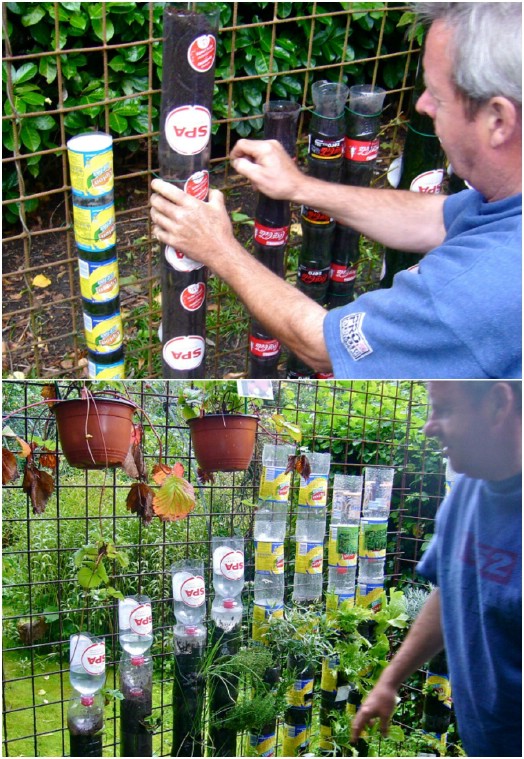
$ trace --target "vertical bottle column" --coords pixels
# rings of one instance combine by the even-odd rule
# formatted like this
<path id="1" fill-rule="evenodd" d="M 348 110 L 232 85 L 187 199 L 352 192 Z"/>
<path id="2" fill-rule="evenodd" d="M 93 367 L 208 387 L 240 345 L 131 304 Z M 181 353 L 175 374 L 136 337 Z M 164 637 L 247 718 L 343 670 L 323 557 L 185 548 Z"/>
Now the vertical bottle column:
<path id="1" fill-rule="evenodd" d="M 70 681 L 75 693 L 69 705 L 67 720 L 70 739 L 70 756 L 78 757 L 102 756 L 103 741 L 102 736 L 104 725 L 103 709 L 104 703 L 100 692 L 105 683 L 105 642 L 86 632 L 70 636 Z"/>
<path id="2" fill-rule="evenodd" d="M 433 121 L 428 115 L 416 112 L 416 103 L 424 90 L 423 69 L 420 60 L 410 106 L 410 116 L 401 163 L 400 176 L 396 186 L 400 189 L 429 194 L 441 194 L 445 173 L 445 155 L 439 140 L 434 131 Z M 381 281 L 381 287 L 391 287 L 395 274 L 402 270 L 416 265 L 421 259 L 421 255 L 387 248 L 384 259 L 384 274 Z"/>
<path id="3" fill-rule="evenodd" d="M 212 102 L 219 9 L 205 14 L 167 6 L 164 12 L 163 74 L 159 148 L 160 178 L 175 184 L 189 194 L 203 200 L 208 198 Z M 207 269 L 171 247 L 162 244 L 161 249 L 163 370 L 165 378 L 197 378 L 205 376 L 205 332 Z"/>
<path id="4" fill-rule="evenodd" d="M 92 132 L 78 135 L 68 140 L 67 147 L 72 189 L 73 203 L 74 234 L 78 252 L 78 263 L 85 333 L 88 352 L 88 374 L 90 378 L 125 379 L 123 343 L 123 330 L 119 298 L 119 277 L 116 247 L 116 230 L 113 188 L 114 184 L 112 136 L 101 132 Z"/>
<path id="5" fill-rule="evenodd" d="M 290 220 L 290 205 L 288 201 L 272 199 L 259 192 L 255 216 L 254 239 L 254 253 L 256 258 L 279 277 L 284 278 L 285 253 L 289 236 Z M 292 158 L 296 156 L 296 135 L 297 121 L 300 107 L 296 102 L 279 100 L 264 103 L 264 138 L 278 140 Z M 250 328 L 250 360 L 249 377 L 254 378 L 276 378 L 281 351 L 281 344 L 253 319 Z"/>
<path id="6" fill-rule="evenodd" d="M 145 721 L 152 713 L 152 686 L 153 664 L 149 651 L 153 642 L 152 612 L 150 600 L 147 596 L 137 595 L 119 600 L 119 640 L 122 650 L 122 655 L 119 667 L 120 690 L 123 696 L 120 705 L 120 755 L 132 757 L 143 756 L 152 756 L 152 733 L 147 729 Z"/>
<path id="7" fill-rule="evenodd" d="M 341 603 L 346 602 L 353 606 L 355 594 L 358 547 L 362 498 L 362 489 L 363 477 L 356 475 L 342 475 L 336 474 L 334 478 L 332 508 L 332 516 L 329 533 L 328 556 L 328 592 L 326 607 L 328 613 L 335 613 Z"/>

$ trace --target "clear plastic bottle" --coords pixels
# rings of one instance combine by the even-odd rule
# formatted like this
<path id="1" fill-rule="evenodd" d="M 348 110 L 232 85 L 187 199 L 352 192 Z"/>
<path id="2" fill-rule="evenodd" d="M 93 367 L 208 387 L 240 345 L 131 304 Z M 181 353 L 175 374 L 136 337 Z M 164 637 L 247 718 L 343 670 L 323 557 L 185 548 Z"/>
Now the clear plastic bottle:
<path id="1" fill-rule="evenodd" d="M 259 491 L 259 500 L 277 501 L 283 503 L 287 503 L 289 499 L 289 493 L 291 478 L 291 472 L 286 472 L 289 456 L 294 454 L 295 450 L 293 446 L 289 445 L 273 444 L 265 444 L 263 448 L 262 461 L 263 466 Z"/>
<path id="2" fill-rule="evenodd" d="M 120 756 L 152 756 L 152 735 L 144 724 L 144 720 L 152 714 L 152 687 L 153 665 L 151 657 L 147 656 L 128 656 L 124 654 L 119 666 L 120 688 L 124 698 L 120 703 Z"/>
<path id="3" fill-rule="evenodd" d="M 102 734 L 104 723 L 103 713 L 104 701 L 101 694 L 75 696 L 70 701 L 67 715 L 67 722 L 70 738 L 70 757 L 98 757 L 102 756 L 103 741 Z"/>
<path id="4" fill-rule="evenodd" d="M 213 572 L 213 585 L 216 594 L 225 598 L 234 598 L 242 592 L 244 584 L 244 543 L 243 538 L 233 537 L 212 537 Z"/>
<path id="5" fill-rule="evenodd" d="M 323 541 L 297 541 L 293 596 L 293 601 L 298 603 L 308 601 L 314 601 L 321 598 L 323 581 L 322 573 L 323 557 Z"/>
<path id="6" fill-rule="evenodd" d="M 358 579 L 360 583 L 368 584 L 377 583 L 383 584 L 384 580 L 384 574 L 385 558 L 361 558 L 359 559 L 358 570 Z"/>
<path id="7" fill-rule="evenodd" d="M 87 633 L 81 633 L 70 636 L 70 681 L 72 686 L 79 694 L 88 696 L 97 693 L 104 685 L 106 676 L 105 671 L 105 642 Z"/>
<path id="8" fill-rule="evenodd" d="M 177 624 L 173 626 L 174 640 L 174 649 L 175 655 L 182 655 L 195 656 L 196 666 L 198 669 L 198 662 L 202 655 L 204 650 L 207 636 L 205 626 L 198 624 L 191 625 Z"/>
<path id="9" fill-rule="evenodd" d="M 298 497 L 298 509 L 296 522 L 295 535 L 297 542 L 322 541 L 325 535 L 328 480 L 330 465 L 330 454 L 323 454 L 314 452 L 307 454 L 311 468 L 311 475 L 307 480 L 301 476 Z"/>
<path id="10" fill-rule="evenodd" d="M 174 604 L 174 611 L 177 622 L 182 625 L 191 626 L 197 625 L 204 619 L 206 611 L 205 600 L 205 584 L 203 574 L 203 560 L 182 560 L 171 567 Z"/>
<path id="11" fill-rule="evenodd" d="M 394 474 L 395 471 L 393 467 L 365 467 L 365 474 L 364 498 L 363 507 L 363 517 L 370 517 L 388 519 L 390 508 Z"/>
<path id="12" fill-rule="evenodd" d="M 127 597 L 119 602 L 118 608 L 119 612 L 119 639 L 122 649 L 131 655 L 137 656 L 145 653 L 151 646 L 153 641 L 152 624 L 152 615 L 150 599 L 146 596 L 137 595 Z"/>
<path id="13" fill-rule="evenodd" d="M 332 506 L 332 513 L 331 524 L 349 524 L 358 523 L 361 515 L 362 491 L 363 477 L 359 475 L 345 475 L 335 474 L 333 483 Z"/>
<path id="14" fill-rule="evenodd" d="M 285 586 L 284 573 L 276 573 L 268 571 L 256 571 L 254 582 L 254 597 L 256 602 L 268 606 L 278 605 L 283 603 Z"/>
<path id="15" fill-rule="evenodd" d="M 286 533 L 286 526 L 288 506 L 287 502 L 273 501 L 263 500 L 265 501 L 259 501 L 254 521 L 254 537 L 255 541 L 284 541 Z"/>
<path id="16" fill-rule="evenodd" d="M 224 598 L 217 595 L 213 601 L 211 612 L 211 617 L 216 624 L 217 628 L 225 632 L 230 632 L 241 625 L 243 610 L 243 606 L 240 600 L 233 598 Z"/>

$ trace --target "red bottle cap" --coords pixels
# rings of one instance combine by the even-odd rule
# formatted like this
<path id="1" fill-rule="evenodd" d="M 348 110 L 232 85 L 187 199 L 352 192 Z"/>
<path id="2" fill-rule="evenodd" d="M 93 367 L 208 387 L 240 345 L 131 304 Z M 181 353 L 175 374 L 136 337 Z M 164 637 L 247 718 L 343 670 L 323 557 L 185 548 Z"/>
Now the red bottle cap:
<path id="1" fill-rule="evenodd" d="M 232 609 L 236 607 L 237 605 L 236 601 L 233 599 L 225 599 L 223 602 L 223 607 L 227 609 Z"/>
<path id="2" fill-rule="evenodd" d="M 136 657 L 131 657 L 131 664 L 134 666 L 139 666 L 143 664 L 145 660 L 146 659 L 142 656 L 134 656 Z"/>
<path id="3" fill-rule="evenodd" d="M 80 701 L 81 699 L 81 704 L 85 706 L 92 706 L 94 702 L 94 696 L 92 695 L 82 695 Z"/>

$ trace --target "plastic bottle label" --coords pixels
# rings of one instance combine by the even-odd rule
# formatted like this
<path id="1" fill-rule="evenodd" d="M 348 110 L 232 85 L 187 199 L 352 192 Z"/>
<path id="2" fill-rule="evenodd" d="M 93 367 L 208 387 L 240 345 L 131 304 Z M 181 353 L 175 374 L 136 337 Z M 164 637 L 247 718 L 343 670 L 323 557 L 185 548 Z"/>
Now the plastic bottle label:
<path id="1" fill-rule="evenodd" d="M 89 262 L 79 258 L 79 268 L 81 293 L 83 298 L 91 302 L 106 302 L 114 299 L 119 293 L 119 287 L 118 264 L 116 258 L 102 263 Z"/>
<path id="2" fill-rule="evenodd" d="M 290 706 L 301 708 L 308 707 L 311 700 L 308 696 L 311 697 L 313 692 L 313 686 L 314 682 L 313 678 L 307 678 L 303 679 L 299 679 L 295 681 L 293 687 L 288 692 L 288 702 Z"/>
<path id="3" fill-rule="evenodd" d="M 200 171 L 196 172 L 189 177 L 185 183 L 184 190 L 186 193 L 203 201 L 207 200 L 209 189 L 209 172 L 205 169 Z"/>
<path id="4" fill-rule="evenodd" d="M 165 246 L 164 253 L 166 261 L 176 270 L 182 272 L 189 272 L 203 268 L 204 265 L 188 257 L 184 254 L 177 251 L 170 246 Z"/>
<path id="5" fill-rule="evenodd" d="M 328 545 L 328 562 L 330 566 L 348 567 L 355 566 L 357 562 L 359 531 L 359 525 L 331 526 L 330 533 L 330 539 Z"/>
<path id="6" fill-rule="evenodd" d="M 125 379 L 125 369 L 124 358 L 111 364 L 100 364 L 95 361 L 91 360 L 88 361 L 88 375 L 90 379 Z"/>
<path id="7" fill-rule="evenodd" d="M 307 748 L 309 744 L 309 729 L 307 725 L 301 725 L 297 726 L 284 724 L 283 738 L 282 743 L 282 756 L 289 757 L 297 756 L 299 752 Z"/>
<path id="8" fill-rule="evenodd" d="M 152 610 L 150 604 L 141 604 L 133 609 L 129 617 L 129 625 L 132 632 L 139 635 L 150 635 L 152 631 Z"/>
<path id="9" fill-rule="evenodd" d="M 192 336 L 182 336 L 173 338 L 165 343 L 163 349 L 163 358 L 170 367 L 176 370 L 185 371 L 197 368 L 202 362 L 205 352 L 205 340 L 200 336 L 190 335 Z"/>
<path id="10" fill-rule="evenodd" d="M 252 638 L 255 642 L 265 643 L 265 636 L 268 629 L 268 621 L 273 617 L 278 619 L 283 618 L 284 614 L 283 604 L 272 606 L 266 606 L 255 602 L 253 609 L 253 615 Z"/>
<path id="11" fill-rule="evenodd" d="M 211 133 L 211 116 L 208 109 L 199 105 L 183 105 L 172 110 L 166 117 L 164 130 L 167 141 L 172 150 L 183 155 L 196 155 L 205 149 L 209 141 Z"/>
<path id="12" fill-rule="evenodd" d="M 205 301 L 206 295 L 206 285 L 202 281 L 188 286 L 183 290 L 180 296 L 180 302 L 183 309 L 190 312 L 194 312 L 201 308 Z"/>
<path id="13" fill-rule="evenodd" d="M 323 544 L 316 542 L 301 542 L 297 544 L 297 553 L 295 565 L 295 571 L 299 574 L 321 574 L 323 561 Z"/>
<path id="14" fill-rule="evenodd" d="M 428 194 L 439 194 L 441 193 L 444 176 L 444 169 L 436 169 L 424 172 L 415 177 L 410 184 L 410 191 Z"/>
<path id="15" fill-rule="evenodd" d="M 99 197 L 111 191 L 114 185 L 113 160 L 112 147 L 101 151 L 79 152 L 68 149 L 68 156 L 73 194 L 85 198 Z"/>
<path id="16" fill-rule="evenodd" d="M 346 159 L 358 162 L 369 162 L 374 160 L 377 158 L 379 149 L 379 140 L 377 139 L 370 141 L 362 141 L 346 137 L 345 142 L 345 155 Z"/>
<path id="17" fill-rule="evenodd" d="M 334 160 L 342 158 L 344 148 L 345 138 L 343 137 L 339 139 L 329 140 L 314 136 L 310 134 L 309 137 L 309 152 L 312 157 L 318 160 Z"/>
<path id="18" fill-rule="evenodd" d="M 254 241 L 262 246 L 270 247 L 274 247 L 287 244 L 289 236 L 289 226 L 279 228 L 267 227 L 255 220 L 254 231 Z"/>
<path id="19" fill-rule="evenodd" d="M 86 672 L 92 675 L 99 675 L 105 673 L 105 645 L 102 641 L 89 646 L 84 651 L 81 658 L 81 665 Z"/>
<path id="20" fill-rule="evenodd" d="M 255 541 L 255 571 L 275 575 L 280 575 L 284 573 L 284 542 L 269 542 Z"/>
<path id="21" fill-rule="evenodd" d="M 301 476 L 298 497 L 298 504 L 302 506 L 325 507 L 327 502 L 328 479 L 328 475 L 315 475 L 306 482 Z"/>
<path id="22" fill-rule="evenodd" d="M 83 313 L 86 340 L 88 349 L 96 353 L 104 354 L 113 352 L 119 348 L 123 342 L 123 330 L 122 319 L 120 313 L 108 316 L 93 316 Z"/>
<path id="23" fill-rule="evenodd" d="M 287 503 L 290 489 L 291 477 L 291 472 L 286 473 L 285 468 L 269 467 L 263 467 L 262 475 L 259 490 L 259 499 L 268 500 Z"/>
<path id="24" fill-rule="evenodd" d="M 300 264 L 298 268 L 298 280 L 305 285 L 323 285 L 327 283 L 329 279 L 330 267 L 322 269 L 312 269 L 306 265 Z"/>
<path id="25" fill-rule="evenodd" d="M 334 742 L 332 738 L 332 727 L 329 725 L 319 724 L 319 732 L 320 736 L 319 745 L 320 750 L 323 751 L 333 753 L 334 747 Z"/>
<path id="26" fill-rule="evenodd" d="M 269 757 L 274 757 L 276 754 L 276 732 L 269 733 L 258 735 L 250 734 L 250 746 L 252 749 L 256 756 Z"/>
<path id="27" fill-rule="evenodd" d="M 235 581 L 244 577 L 244 555 L 242 551 L 234 550 L 235 551 L 230 551 L 224 555 L 220 562 L 220 574 L 228 580 Z"/>
<path id="28" fill-rule="evenodd" d="M 438 700 L 442 702 L 446 707 L 451 708 L 452 704 L 451 685 L 448 678 L 428 672 L 428 675 L 426 679 L 426 686 L 431 689 L 433 695 L 437 696 Z"/>
<path id="29" fill-rule="evenodd" d="M 331 265 L 329 277 L 332 282 L 341 283 L 349 283 L 354 281 L 356 277 L 356 268 L 342 264 L 332 263 Z"/>
<path id="30" fill-rule="evenodd" d="M 338 669 L 340 662 L 339 656 L 325 657 L 322 662 L 321 685 L 320 684 L 321 690 L 335 694 L 336 691 L 338 675 Z"/>
<path id="31" fill-rule="evenodd" d="M 306 221 L 312 224 L 319 225 L 327 225 L 331 223 L 334 219 L 320 211 L 310 207 L 306 206 L 302 206 L 301 213 L 302 218 Z"/>
<path id="32" fill-rule="evenodd" d="M 252 355 L 261 358 L 271 358 L 279 355 L 282 346 L 278 340 L 270 338 L 265 339 L 256 337 L 250 335 L 250 351 Z"/>
<path id="33" fill-rule="evenodd" d="M 356 605 L 359 606 L 370 607 L 375 612 L 380 610 L 382 606 L 382 599 L 384 591 L 382 584 L 368 583 L 359 583 L 356 599 Z"/>
<path id="34" fill-rule="evenodd" d="M 75 240 L 79 248 L 88 251 L 102 251 L 108 249 L 116 244 L 116 226 L 114 205 L 111 204 L 97 208 L 83 208 L 73 203 L 74 232 Z"/>
<path id="35" fill-rule="evenodd" d="M 199 608 L 205 601 L 205 588 L 204 577 L 196 575 L 185 580 L 181 585 L 180 592 L 182 603 L 192 608 Z"/>
<path id="36" fill-rule="evenodd" d="M 387 530 L 388 520 L 373 520 L 362 518 L 361 525 L 359 543 L 359 555 L 364 558 L 382 558 L 386 556 L 387 538 Z"/>
<path id="37" fill-rule="evenodd" d="M 192 69 L 200 73 L 204 73 L 210 70 L 214 64 L 216 51 L 216 38 L 212 35 L 201 35 L 192 41 L 188 48 L 187 57 L 188 62 Z"/>

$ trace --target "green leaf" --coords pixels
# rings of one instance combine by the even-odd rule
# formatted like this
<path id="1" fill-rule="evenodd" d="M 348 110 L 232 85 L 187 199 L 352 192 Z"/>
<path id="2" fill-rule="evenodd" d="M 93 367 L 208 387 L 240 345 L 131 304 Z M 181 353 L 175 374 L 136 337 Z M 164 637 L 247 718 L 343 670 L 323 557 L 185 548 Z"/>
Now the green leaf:
<path id="1" fill-rule="evenodd" d="M 21 130 L 20 135 L 22 143 L 29 151 L 34 152 L 40 148 L 41 142 L 40 132 L 31 124 L 24 120 Z"/>
<path id="2" fill-rule="evenodd" d="M 103 584 L 107 583 L 109 579 L 103 563 L 101 561 L 96 568 L 95 564 L 92 566 L 85 566 L 80 569 L 77 575 L 77 579 L 82 588 L 87 589 L 96 588 Z"/>
<path id="3" fill-rule="evenodd" d="M 119 134 L 123 134 L 127 128 L 128 124 L 127 119 L 115 113 L 111 113 L 109 117 L 109 121 L 110 127 L 113 131 Z"/>
<path id="4" fill-rule="evenodd" d="M 12 78 L 14 84 L 20 84 L 28 81 L 32 79 L 36 74 L 38 70 L 36 64 L 32 63 L 25 63 L 17 70 L 12 67 Z"/>
<path id="5" fill-rule="evenodd" d="M 104 34 L 103 23 L 101 18 L 94 18 L 92 17 L 91 21 L 94 33 L 101 41 L 106 42 L 110 41 L 114 35 L 115 31 L 114 26 L 111 20 L 106 15 L 105 32 L 105 36 Z M 98 3 L 89 3 L 89 5 L 98 5 Z"/>
<path id="6" fill-rule="evenodd" d="M 38 23 L 45 15 L 46 11 L 41 5 L 37 4 L 30 3 L 28 4 L 24 3 L 24 7 L 32 6 L 29 11 L 22 16 L 22 25 L 26 27 L 34 25 Z"/>
<path id="7" fill-rule="evenodd" d="M 263 99 L 263 94 L 259 87 L 255 83 L 249 82 L 243 86 L 242 93 L 246 101 L 253 107 L 257 108 L 261 106 Z"/>

